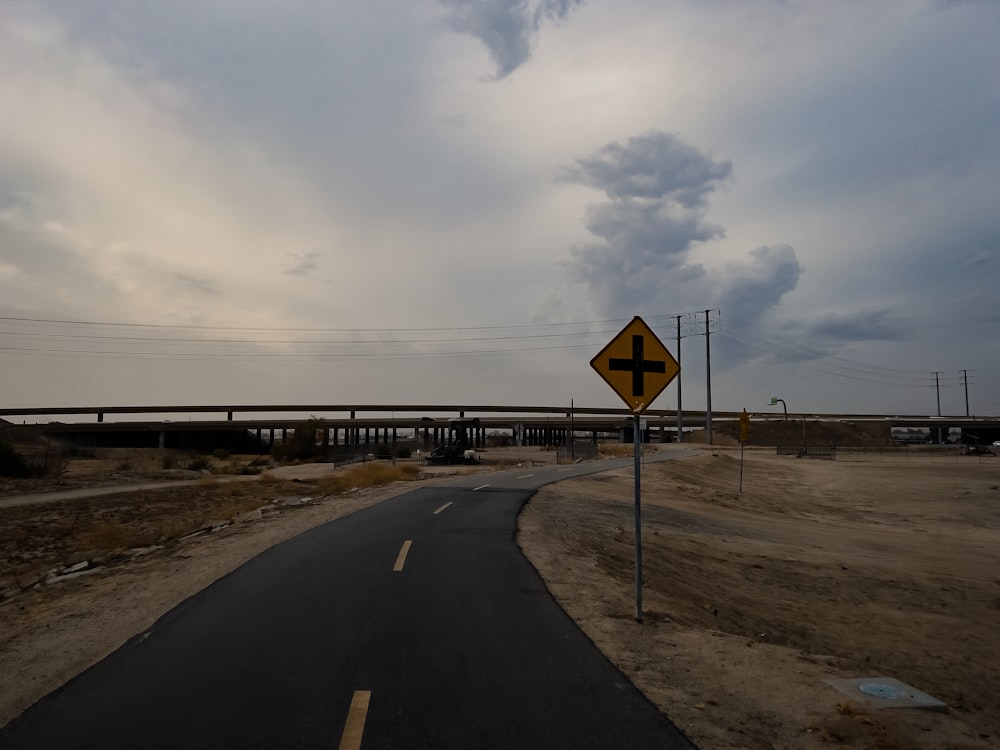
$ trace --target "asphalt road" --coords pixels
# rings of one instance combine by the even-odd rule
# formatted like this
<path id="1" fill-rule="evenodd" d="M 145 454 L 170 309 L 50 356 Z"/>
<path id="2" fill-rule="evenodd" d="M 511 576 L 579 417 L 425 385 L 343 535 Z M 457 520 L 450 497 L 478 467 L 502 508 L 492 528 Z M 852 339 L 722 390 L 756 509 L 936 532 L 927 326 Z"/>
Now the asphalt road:
<path id="1" fill-rule="evenodd" d="M 517 513 L 533 492 L 544 484 L 596 470 L 632 464 L 629 460 L 527 469 L 465 477 L 443 487 L 419 489 L 318 528 L 272 548 L 179 606 L 104 660 L 34 706 L 0 732 L 1 748 L 297 748 L 384 749 L 689 748 L 695 747 L 608 662 L 554 601 L 514 541 Z"/>

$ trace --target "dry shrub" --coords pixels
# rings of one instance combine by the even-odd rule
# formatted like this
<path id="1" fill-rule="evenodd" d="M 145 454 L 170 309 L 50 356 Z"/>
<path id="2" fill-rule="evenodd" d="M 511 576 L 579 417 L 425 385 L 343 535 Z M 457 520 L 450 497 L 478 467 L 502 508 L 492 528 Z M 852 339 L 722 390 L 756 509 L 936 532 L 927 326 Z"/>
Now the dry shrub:
<path id="1" fill-rule="evenodd" d="M 356 488 L 367 488 L 389 484 L 398 481 L 412 481 L 418 478 L 420 471 L 419 466 L 412 464 L 394 466 L 390 464 L 373 462 L 349 468 L 346 472 L 325 477 L 319 481 L 319 489 L 324 494 L 340 494 Z"/>
<path id="2" fill-rule="evenodd" d="M 615 457 L 625 457 L 634 455 L 633 445 L 625 444 L 601 444 L 598 451 L 603 455 Z"/>
<path id="3" fill-rule="evenodd" d="M 262 472 L 258 477 L 258 481 L 265 483 L 279 483 L 284 481 L 279 477 L 269 472 Z"/>
<path id="4" fill-rule="evenodd" d="M 599 446 L 599 453 L 603 455 L 618 458 L 634 456 L 634 445 L 630 443 L 628 444 L 603 444 Z M 655 453 L 657 449 L 647 444 L 643 444 L 640 451 L 643 455 L 651 453 Z"/>
<path id="5" fill-rule="evenodd" d="M 188 518 L 161 517 L 150 523 L 146 533 L 140 538 L 134 539 L 131 546 L 146 546 L 151 544 L 168 542 L 198 530 L 203 524 L 194 522 Z"/>
<path id="6" fill-rule="evenodd" d="M 113 552 L 130 547 L 133 539 L 133 532 L 125 525 L 116 521 L 97 521 L 90 527 L 79 534 L 79 542 L 78 547 L 82 549 Z"/>
<path id="7" fill-rule="evenodd" d="M 318 483 L 318 488 L 321 494 L 326 495 L 330 495 L 341 494 L 350 490 L 357 485 L 352 484 L 350 477 L 346 474 L 335 474 L 327 476 L 321 478 Z"/>
<path id="8" fill-rule="evenodd" d="M 253 487 L 246 482 L 221 482 L 218 487 L 218 491 L 223 497 L 232 498 L 243 497 L 253 491 Z"/>
<path id="9" fill-rule="evenodd" d="M 204 523 L 216 520 L 233 520 L 239 516 L 256 509 L 263 505 L 259 499 L 251 497 L 232 497 L 220 503 L 213 509 L 211 518 L 206 518 Z"/>

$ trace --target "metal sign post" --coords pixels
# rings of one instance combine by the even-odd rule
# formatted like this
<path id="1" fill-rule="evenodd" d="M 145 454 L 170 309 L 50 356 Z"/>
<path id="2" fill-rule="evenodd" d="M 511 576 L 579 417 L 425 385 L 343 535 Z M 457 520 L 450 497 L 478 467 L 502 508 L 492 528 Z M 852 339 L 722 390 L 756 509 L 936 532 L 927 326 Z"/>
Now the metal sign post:
<path id="1" fill-rule="evenodd" d="M 643 426 L 639 416 L 679 373 L 680 366 L 655 334 L 641 318 L 637 316 L 591 360 L 591 365 L 632 410 L 634 447 L 635 486 L 634 520 L 635 524 L 635 582 L 636 600 L 635 617 L 637 622 L 643 623 L 642 592 L 641 499 L 641 451 Z"/>
<path id="2" fill-rule="evenodd" d="M 750 418 L 745 408 L 740 417 L 740 435 L 739 440 L 741 447 L 740 469 L 739 492 L 742 493 L 743 480 L 744 458 L 744 450 L 746 441 L 748 440 L 750 427 Z"/>
<path id="3" fill-rule="evenodd" d="M 641 426 L 638 413 L 633 413 L 634 462 L 634 498 L 635 576 L 635 618 L 638 623 L 643 623 L 642 590 L 642 555 L 641 532 Z"/>

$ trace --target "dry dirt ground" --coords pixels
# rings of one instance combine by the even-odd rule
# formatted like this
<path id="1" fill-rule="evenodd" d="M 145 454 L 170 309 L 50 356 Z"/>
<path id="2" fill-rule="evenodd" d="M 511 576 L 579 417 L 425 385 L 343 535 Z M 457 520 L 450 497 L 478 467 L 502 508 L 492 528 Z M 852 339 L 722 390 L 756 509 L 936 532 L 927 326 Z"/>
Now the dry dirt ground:
<path id="1" fill-rule="evenodd" d="M 1000 458 L 934 457 L 856 461 L 815 461 L 775 455 L 772 448 L 746 451 L 743 491 L 739 491 L 739 449 L 699 447 L 697 456 L 676 462 L 648 463 L 643 470 L 645 622 L 634 622 L 631 469 L 563 482 L 543 490 L 527 505 L 520 519 L 519 542 L 558 600 L 603 651 L 704 750 L 735 748 L 889 748 L 923 750 L 1000 747 L 1000 635 Z M 155 621 L 160 615 L 265 549 L 307 529 L 410 489 L 407 484 L 318 498 L 314 481 L 329 466 L 279 469 L 274 479 L 226 483 L 208 478 L 169 489 L 31 505 L 6 505 L 0 488 L 0 594 L 9 594 L 0 603 L 0 725 Z M 871 708 L 832 689 L 825 679 L 878 676 L 895 677 L 949 704 L 949 713 Z M 140 478 L 138 474 L 108 479 L 108 472 L 124 467 L 120 461 L 64 477 L 67 487 Z M 175 536 L 205 529 L 181 542 Z M 64 576 L 73 564 L 89 566 Z M 223 518 L 243 519 L 221 527 Z"/>
<path id="2" fill-rule="evenodd" d="M 645 623 L 634 621 L 633 472 L 621 471 L 560 483 L 539 493 L 521 515 L 519 541 L 557 599 L 604 652 L 702 748 L 897 748 L 907 750 L 1000 747 L 1000 500 L 1000 458 L 952 457 L 869 462 L 820 461 L 773 455 L 773 450 L 746 451 L 743 491 L 739 492 L 739 449 L 702 448 L 696 458 L 647 465 L 643 473 Z M 827 678 L 894 677 L 949 704 L 948 714 L 911 709 L 873 709 L 832 689 Z"/>

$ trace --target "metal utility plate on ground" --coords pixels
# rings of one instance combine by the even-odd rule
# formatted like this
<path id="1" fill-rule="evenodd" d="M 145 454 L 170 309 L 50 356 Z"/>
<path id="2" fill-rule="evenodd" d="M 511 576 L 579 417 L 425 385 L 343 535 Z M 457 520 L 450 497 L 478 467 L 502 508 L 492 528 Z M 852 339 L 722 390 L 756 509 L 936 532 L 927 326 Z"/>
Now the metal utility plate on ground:
<path id="1" fill-rule="evenodd" d="M 881 677 L 867 677 L 869 678 L 835 679 L 827 679 L 826 682 L 842 693 L 868 706 L 879 708 L 916 708 L 944 712 L 948 711 L 947 705 L 927 694 L 893 678 Z"/>

